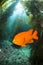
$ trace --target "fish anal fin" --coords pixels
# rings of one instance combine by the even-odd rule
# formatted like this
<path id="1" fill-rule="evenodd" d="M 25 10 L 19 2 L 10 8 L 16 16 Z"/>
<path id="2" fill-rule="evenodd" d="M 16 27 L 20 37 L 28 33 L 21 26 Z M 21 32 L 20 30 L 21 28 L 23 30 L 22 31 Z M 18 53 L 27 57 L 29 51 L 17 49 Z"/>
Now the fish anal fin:
<path id="1" fill-rule="evenodd" d="M 24 45 L 23 43 L 22 47 L 26 47 L 25 43 Z"/>
<path id="2" fill-rule="evenodd" d="M 30 44 L 34 43 L 34 40 L 31 40 L 27 43 L 32 43 Z"/>

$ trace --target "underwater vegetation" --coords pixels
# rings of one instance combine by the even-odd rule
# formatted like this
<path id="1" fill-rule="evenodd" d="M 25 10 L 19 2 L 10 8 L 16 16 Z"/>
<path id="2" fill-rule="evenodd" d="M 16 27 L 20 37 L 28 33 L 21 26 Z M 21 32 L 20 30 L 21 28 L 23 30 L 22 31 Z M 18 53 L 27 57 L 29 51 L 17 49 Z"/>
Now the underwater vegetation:
<path id="1" fill-rule="evenodd" d="M 2 6 L 2 8 L 0 8 L 1 10 L 0 27 L 0 65 L 43 65 L 43 2 L 40 0 L 36 0 L 38 1 L 35 0 L 33 0 L 31 1 L 32 0 L 28 1 L 30 0 L 24 1 L 26 0 L 22 1 L 24 0 L 14 0 L 16 1 L 9 0 L 5 1 L 7 0 L 2 0 L 2 4 L 1 1 L 1 0 L 0 1 L 1 5 L 0 6 Z M 34 40 L 34 45 L 33 43 L 31 44 L 27 44 L 26 47 L 19 46 L 14 43 L 14 45 L 12 42 L 13 38 L 14 40 L 17 34 L 17 38 L 19 33 L 21 34 L 21 33 L 26 31 L 25 35 L 26 41 L 27 42 L 27 40 L 30 38 L 26 38 L 30 36 L 30 34 L 26 35 L 26 34 L 28 30 L 28 33 L 30 29 L 31 30 L 32 28 L 35 32 L 36 29 L 38 31 L 38 35 L 39 39 L 37 40 Z M 22 43 L 23 39 L 21 42 L 20 40 L 20 45 Z M 35 38 L 36 39 L 37 38 L 37 34 Z M 25 33 L 23 33 L 23 38 L 24 36 L 24 34 Z M 21 36 L 20 34 L 20 38 L 21 40 Z M 25 43 L 23 42 L 25 45 L 26 43 Z M 6 6 L 3 6 L 4 5 Z"/>

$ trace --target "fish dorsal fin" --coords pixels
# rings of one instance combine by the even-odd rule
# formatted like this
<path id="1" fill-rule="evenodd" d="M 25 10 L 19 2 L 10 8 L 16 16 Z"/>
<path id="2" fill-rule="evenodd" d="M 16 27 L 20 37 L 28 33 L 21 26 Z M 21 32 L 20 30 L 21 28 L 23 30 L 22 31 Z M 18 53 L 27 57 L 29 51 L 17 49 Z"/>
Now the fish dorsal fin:
<path id="1" fill-rule="evenodd" d="M 28 30 L 28 33 L 32 35 L 33 33 L 33 29 L 29 29 L 31 30 Z"/>

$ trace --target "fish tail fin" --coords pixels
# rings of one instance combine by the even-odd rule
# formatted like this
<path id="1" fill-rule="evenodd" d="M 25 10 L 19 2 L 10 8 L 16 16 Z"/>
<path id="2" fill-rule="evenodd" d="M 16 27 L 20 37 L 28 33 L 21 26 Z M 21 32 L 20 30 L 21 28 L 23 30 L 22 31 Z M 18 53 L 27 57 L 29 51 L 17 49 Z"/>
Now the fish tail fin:
<path id="1" fill-rule="evenodd" d="M 36 30 L 33 34 L 33 38 L 36 40 L 38 40 L 38 35 L 37 37 L 38 32 Z"/>

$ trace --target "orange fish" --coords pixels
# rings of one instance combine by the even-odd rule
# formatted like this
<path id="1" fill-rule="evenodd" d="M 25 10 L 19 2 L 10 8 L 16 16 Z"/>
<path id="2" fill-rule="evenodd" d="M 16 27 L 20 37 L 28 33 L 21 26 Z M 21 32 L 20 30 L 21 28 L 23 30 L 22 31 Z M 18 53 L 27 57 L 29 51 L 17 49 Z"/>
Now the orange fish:
<path id="1" fill-rule="evenodd" d="M 13 41 L 12 40 L 13 44 L 15 44 L 21 46 L 26 47 L 26 44 L 30 44 L 34 43 L 34 40 L 32 39 L 38 40 L 38 35 L 37 37 L 38 32 L 35 30 L 33 34 L 33 29 L 31 29 L 25 32 L 17 33 L 19 34 L 15 35 Z"/>

